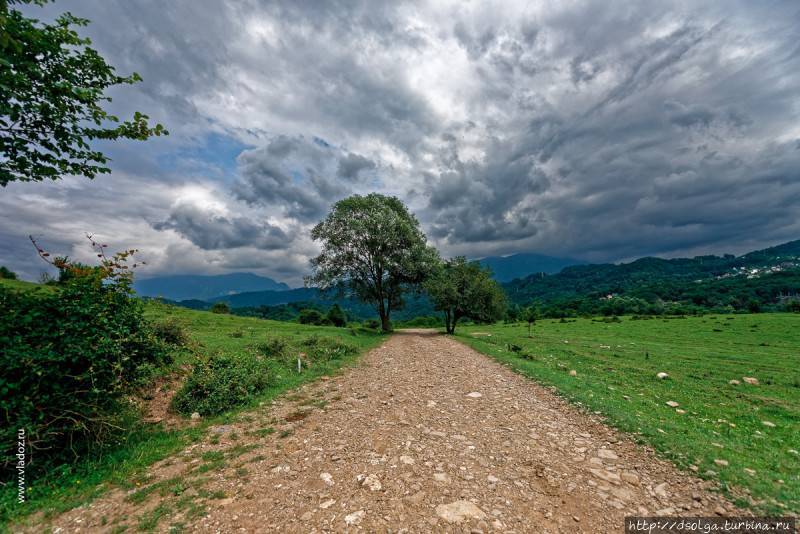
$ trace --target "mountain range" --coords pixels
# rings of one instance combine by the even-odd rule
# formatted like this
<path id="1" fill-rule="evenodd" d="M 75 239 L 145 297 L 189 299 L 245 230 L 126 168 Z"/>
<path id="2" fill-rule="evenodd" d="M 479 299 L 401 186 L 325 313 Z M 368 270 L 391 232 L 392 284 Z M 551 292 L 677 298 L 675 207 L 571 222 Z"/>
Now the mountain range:
<path id="1" fill-rule="evenodd" d="M 483 265 L 491 269 L 496 280 L 502 283 L 537 273 L 543 273 L 550 274 L 557 273 L 568 266 L 585 264 L 586 262 L 576 259 L 555 257 L 534 253 L 520 253 L 507 256 L 492 256 L 483 258 L 478 261 Z"/>
<path id="2" fill-rule="evenodd" d="M 256 291 L 285 291 L 290 289 L 288 285 L 269 278 L 250 273 L 233 273 L 220 275 L 177 275 L 154 277 L 134 281 L 134 289 L 139 295 L 147 297 L 159 297 L 170 300 L 177 301 L 194 299 L 207 301 L 218 297 Z"/>

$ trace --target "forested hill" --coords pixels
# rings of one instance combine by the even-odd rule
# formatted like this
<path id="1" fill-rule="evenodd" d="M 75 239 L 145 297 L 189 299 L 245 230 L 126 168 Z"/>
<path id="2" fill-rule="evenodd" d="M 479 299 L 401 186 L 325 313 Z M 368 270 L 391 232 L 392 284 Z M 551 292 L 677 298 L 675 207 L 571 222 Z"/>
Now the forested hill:
<path id="1" fill-rule="evenodd" d="M 526 305 L 535 300 L 545 305 L 575 309 L 581 307 L 595 309 L 599 300 L 611 300 L 616 297 L 628 297 L 642 299 L 651 303 L 661 301 L 686 303 L 704 307 L 718 307 L 731 306 L 737 309 L 776 303 L 783 297 L 800 293 L 800 240 L 739 256 L 700 256 L 692 258 L 665 259 L 648 257 L 624 264 L 600 264 L 571 266 L 554 275 L 533 275 L 504 284 L 511 302 Z"/>

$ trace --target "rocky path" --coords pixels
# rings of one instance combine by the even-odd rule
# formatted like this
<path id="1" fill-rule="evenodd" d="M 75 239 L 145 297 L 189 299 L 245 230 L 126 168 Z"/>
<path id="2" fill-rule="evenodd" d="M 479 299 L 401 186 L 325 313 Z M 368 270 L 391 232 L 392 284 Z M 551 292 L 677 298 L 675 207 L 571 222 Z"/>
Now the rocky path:
<path id="1" fill-rule="evenodd" d="M 52 526 L 61 531 L 110 531 L 121 526 L 207 532 L 535 532 L 622 532 L 624 515 L 707 515 L 735 513 L 734 507 L 706 489 L 706 483 L 692 478 L 555 396 L 550 392 L 452 339 L 421 330 L 397 333 L 366 356 L 361 364 L 340 376 L 309 385 L 269 407 L 242 417 L 235 425 L 212 428 L 208 439 L 153 467 L 147 494 L 117 491 L 55 519 Z"/>

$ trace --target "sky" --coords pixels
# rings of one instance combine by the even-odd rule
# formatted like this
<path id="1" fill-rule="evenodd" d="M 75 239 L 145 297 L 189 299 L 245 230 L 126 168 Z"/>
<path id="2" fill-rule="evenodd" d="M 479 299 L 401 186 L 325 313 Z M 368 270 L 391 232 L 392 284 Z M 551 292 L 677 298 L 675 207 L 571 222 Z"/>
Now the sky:
<path id="1" fill-rule="evenodd" d="M 299 286 L 318 247 L 308 233 L 337 199 L 375 191 L 401 198 L 417 216 L 429 240 L 445 255 L 483 256 L 533 252 L 600 262 L 623 261 L 646 255 L 669 257 L 744 252 L 800 238 L 800 3 L 793 1 L 611 1 L 346 1 L 62 0 L 42 8 L 26 5 L 25 12 L 47 20 L 63 10 L 92 20 L 82 32 L 120 74 L 140 73 L 143 83 L 113 89 L 110 110 L 125 118 L 139 109 L 171 131 L 169 137 L 97 145 L 112 157 L 112 173 L 95 178 L 69 177 L 59 182 L 12 184 L 0 191 L 0 263 L 31 279 L 45 269 L 27 238 L 32 233 L 47 250 L 87 262 L 94 258 L 84 234 L 91 233 L 114 249 L 137 248 L 146 265 L 137 276 L 184 273 L 207 274 L 249 271 Z"/>

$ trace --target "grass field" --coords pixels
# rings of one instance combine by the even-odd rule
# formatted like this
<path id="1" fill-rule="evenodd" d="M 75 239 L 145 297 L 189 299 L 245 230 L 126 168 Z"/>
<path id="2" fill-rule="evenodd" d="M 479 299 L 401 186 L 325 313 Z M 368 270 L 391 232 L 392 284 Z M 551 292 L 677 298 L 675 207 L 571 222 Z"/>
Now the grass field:
<path id="1" fill-rule="evenodd" d="M 117 446 L 107 448 L 102 454 L 68 465 L 40 480 L 28 480 L 28 501 L 21 505 L 16 502 L 16 487 L 8 485 L 0 490 L 0 533 L 3 521 L 17 522 L 36 511 L 52 514 L 75 507 L 113 487 L 129 487 L 131 481 L 153 463 L 201 438 L 209 425 L 233 421 L 239 412 L 325 374 L 333 374 L 338 368 L 354 363 L 360 355 L 355 355 L 326 362 L 319 362 L 299 373 L 294 367 L 288 366 L 276 377 L 271 386 L 250 404 L 217 417 L 204 419 L 199 426 L 177 430 L 167 430 L 158 425 L 134 424 L 126 439 Z M 360 354 L 377 345 L 385 339 L 384 335 L 363 329 L 306 326 L 294 323 L 271 321 L 198 311 L 152 303 L 147 303 L 146 316 L 154 321 L 175 318 L 185 327 L 191 339 L 193 350 L 177 352 L 174 368 L 190 363 L 197 354 L 223 354 L 237 357 L 254 350 L 255 343 L 277 338 L 285 339 L 292 347 L 313 336 L 339 339 L 358 348 Z"/>
<path id="2" fill-rule="evenodd" d="M 719 481 L 723 490 L 739 502 L 762 512 L 800 512 L 800 371 L 800 314 L 758 314 L 639 320 L 624 316 L 619 322 L 586 319 L 537 321 L 530 339 L 527 324 L 464 327 L 457 330 L 458 337 L 467 344 L 543 384 L 555 386 L 562 395 L 585 408 L 603 414 L 611 425 L 632 433 L 678 465 L 696 472 L 702 477 Z M 759 385 L 745 384 L 743 377 L 757 377 Z M 655 377 L 659 372 L 669 373 L 667 380 Z M 679 403 L 676 408 L 665 404 L 670 401 Z M 739 385 L 730 385 L 729 380 L 739 380 Z"/>

